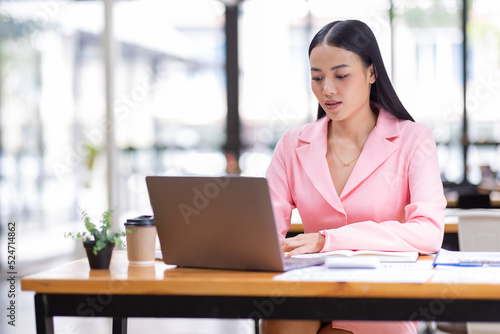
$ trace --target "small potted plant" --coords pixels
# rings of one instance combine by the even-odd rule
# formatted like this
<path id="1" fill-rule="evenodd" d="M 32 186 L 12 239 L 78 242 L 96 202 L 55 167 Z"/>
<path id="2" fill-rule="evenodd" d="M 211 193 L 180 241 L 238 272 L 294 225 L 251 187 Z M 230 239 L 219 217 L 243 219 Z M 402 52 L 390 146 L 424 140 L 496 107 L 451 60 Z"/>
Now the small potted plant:
<path id="1" fill-rule="evenodd" d="M 92 223 L 86 211 L 82 211 L 82 220 L 84 221 L 86 230 L 85 232 L 71 232 L 65 233 L 65 237 L 78 239 L 82 239 L 84 248 L 85 248 L 91 269 L 108 269 L 110 264 L 111 256 L 115 245 L 121 245 L 122 241 L 121 237 L 125 236 L 125 232 L 119 232 L 111 231 L 111 219 L 112 211 L 108 210 L 103 212 L 99 227 Z"/>

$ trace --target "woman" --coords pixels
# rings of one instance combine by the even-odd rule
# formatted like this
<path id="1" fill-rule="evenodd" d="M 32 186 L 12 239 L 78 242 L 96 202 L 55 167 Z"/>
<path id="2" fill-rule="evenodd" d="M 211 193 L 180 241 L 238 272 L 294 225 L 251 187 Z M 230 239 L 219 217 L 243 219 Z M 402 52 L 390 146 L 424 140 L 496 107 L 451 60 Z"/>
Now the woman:
<path id="1" fill-rule="evenodd" d="M 277 145 L 267 173 L 279 234 L 282 238 L 282 250 L 290 255 L 345 249 L 357 250 L 364 249 L 388 251 L 417 251 L 421 253 L 433 253 L 439 250 L 443 236 L 445 202 L 434 139 L 430 130 L 414 122 L 395 93 L 383 63 L 375 37 L 367 25 L 357 20 L 332 22 L 321 29 L 313 39 L 309 48 L 312 89 L 319 103 L 318 121 L 287 131 Z M 334 321 L 330 324 L 322 324 L 318 321 L 263 321 L 262 333 L 314 333 L 395 334 L 416 333 L 416 322 L 376 322 Z M 291 211 L 298 208 L 306 232 L 293 238 L 285 238 L 290 224 Z"/>

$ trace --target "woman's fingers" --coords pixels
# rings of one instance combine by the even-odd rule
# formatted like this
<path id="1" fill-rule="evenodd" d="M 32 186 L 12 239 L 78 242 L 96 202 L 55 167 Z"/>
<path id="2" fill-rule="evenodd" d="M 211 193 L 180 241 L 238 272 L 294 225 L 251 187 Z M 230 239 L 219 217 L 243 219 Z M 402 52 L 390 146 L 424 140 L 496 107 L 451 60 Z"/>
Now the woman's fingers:
<path id="1" fill-rule="evenodd" d="M 318 233 L 306 233 L 304 234 L 300 234 L 294 237 L 284 239 L 281 244 L 282 250 L 288 256 L 301 254 L 308 253 L 312 253 L 319 252 L 323 248 L 324 242 L 324 236 Z"/>

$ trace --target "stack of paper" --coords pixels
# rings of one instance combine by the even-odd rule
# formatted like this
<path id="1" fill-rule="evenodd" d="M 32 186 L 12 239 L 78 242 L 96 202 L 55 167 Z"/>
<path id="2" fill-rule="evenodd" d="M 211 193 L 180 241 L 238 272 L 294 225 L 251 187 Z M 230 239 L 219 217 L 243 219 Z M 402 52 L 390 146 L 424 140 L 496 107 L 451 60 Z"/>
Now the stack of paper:
<path id="1" fill-rule="evenodd" d="M 338 250 L 334 251 L 326 252 L 322 253 L 304 254 L 293 256 L 296 257 L 308 258 L 311 257 L 345 257 L 368 258 L 376 259 L 380 262 L 416 262 L 419 256 L 419 252 L 407 251 L 409 252 L 399 251 L 384 251 L 362 250 L 355 251 L 349 250 Z"/>
<path id="2" fill-rule="evenodd" d="M 324 266 L 316 266 L 303 268 L 289 271 L 282 274 L 277 275 L 272 279 L 287 281 L 320 281 L 343 282 L 357 282 L 410 283 L 424 283 L 428 281 L 434 272 L 432 268 L 432 261 L 420 261 L 413 263 L 388 263 L 380 264 L 377 269 L 330 269 Z"/>
<path id="3" fill-rule="evenodd" d="M 482 252 L 460 251 L 452 251 L 441 249 L 436 256 L 434 260 L 434 265 L 436 266 L 440 265 L 451 266 L 475 266 L 473 267 L 482 266 L 500 266 L 500 252 Z"/>

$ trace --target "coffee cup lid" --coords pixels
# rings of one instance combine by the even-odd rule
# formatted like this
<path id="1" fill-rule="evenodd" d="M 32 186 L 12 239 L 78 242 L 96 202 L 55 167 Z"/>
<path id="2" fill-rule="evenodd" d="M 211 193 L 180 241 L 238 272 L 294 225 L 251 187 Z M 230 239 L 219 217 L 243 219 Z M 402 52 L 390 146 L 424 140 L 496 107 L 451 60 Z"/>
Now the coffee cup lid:
<path id="1" fill-rule="evenodd" d="M 143 215 L 138 217 L 127 219 L 127 222 L 123 225 L 128 226 L 153 226 L 155 225 L 154 221 L 154 217 L 150 215 Z"/>

